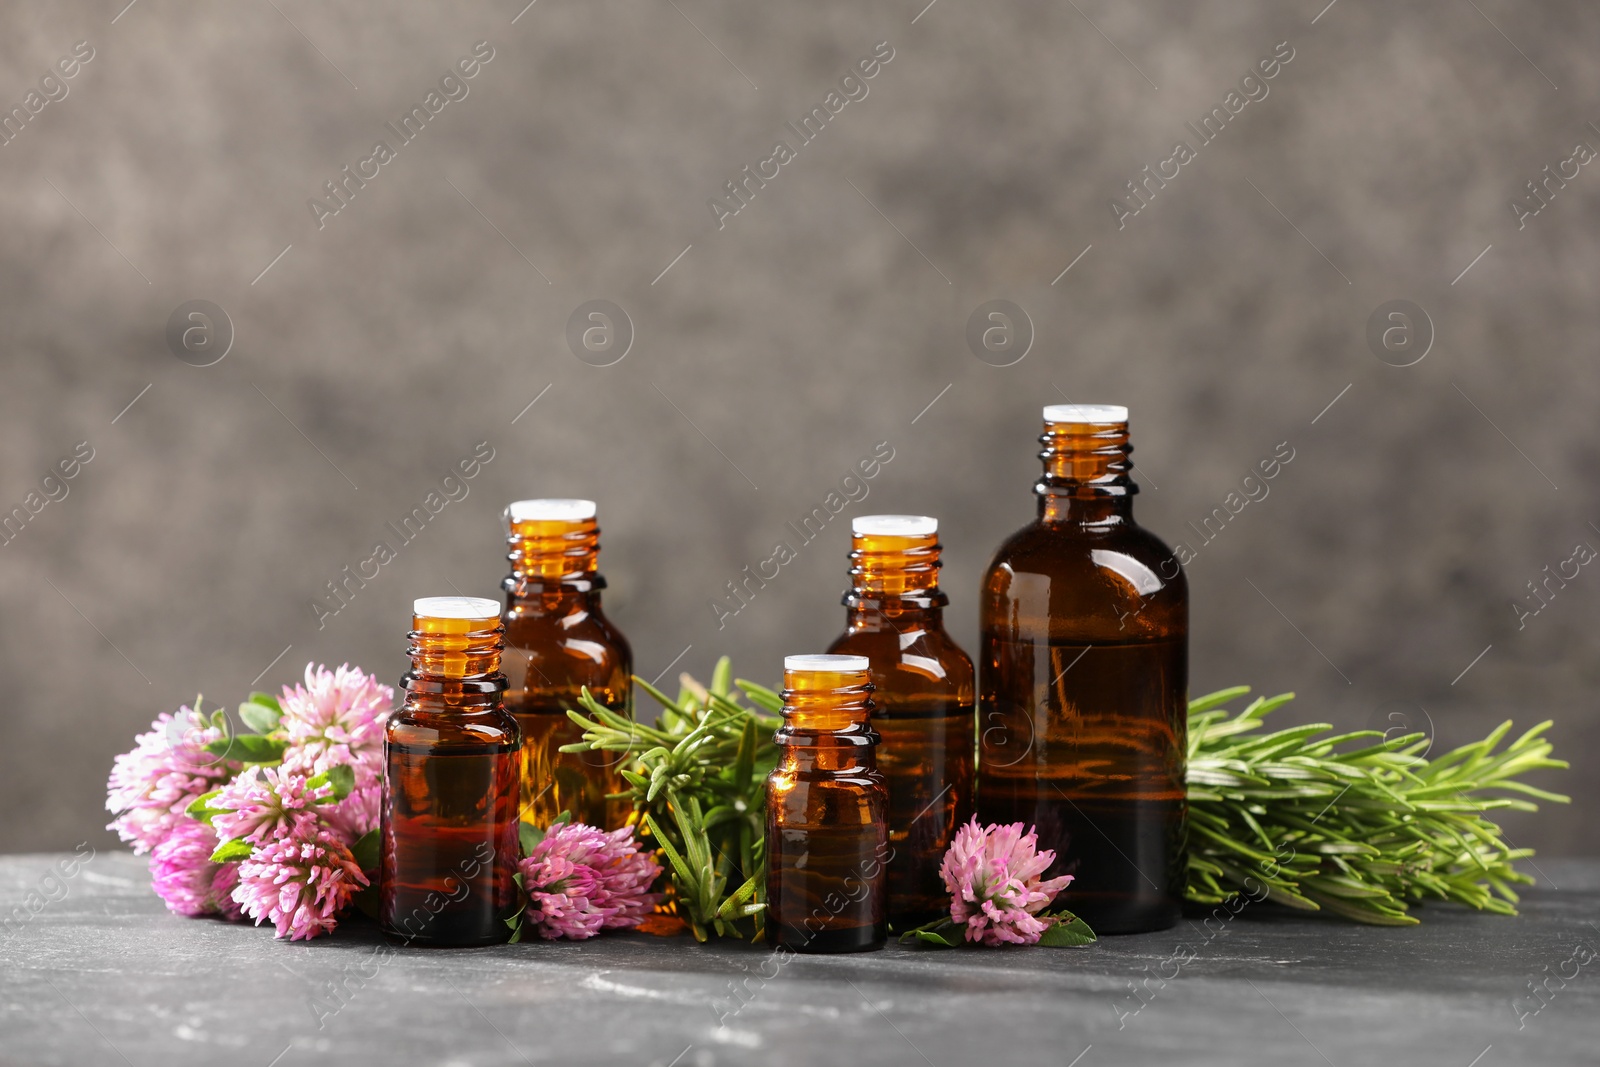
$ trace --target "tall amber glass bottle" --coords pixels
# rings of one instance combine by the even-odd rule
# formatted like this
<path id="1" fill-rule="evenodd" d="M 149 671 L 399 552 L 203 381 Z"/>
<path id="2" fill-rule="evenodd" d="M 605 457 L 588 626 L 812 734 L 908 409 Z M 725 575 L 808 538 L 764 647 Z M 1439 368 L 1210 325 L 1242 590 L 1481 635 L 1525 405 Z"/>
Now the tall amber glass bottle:
<path id="1" fill-rule="evenodd" d="M 593 500 L 543 499 L 514 502 L 505 511 L 511 572 L 502 584 L 507 599 L 503 619 L 506 629 L 505 670 L 510 681 L 505 703 L 517 720 L 523 735 L 523 820 L 543 828 L 565 809 L 577 821 L 612 829 L 624 823 L 631 805 L 606 798 L 624 788 L 617 754 L 605 752 L 560 753 L 560 746 L 581 742 L 583 732 L 565 713 L 580 708 L 578 699 L 583 687 L 613 711 L 631 717 L 632 652 L 626 639 L 602 613 L 600 592 L 607 584 L 598 571 L 599 533 Z"/>
<path id="2" fill-rule="evenodd" d="M 1186 579 L 1171 549 L 1133 520 L 1127 408 L 1104 405 L 1058 405 L 1044 408 L 1043 475 L 1035 485 L 1039 518 L 1003 543 L 984 577 L 981 611 L 978 807 L 982 821 L 1037 824 L 1040 847 L 1055 849 L 1058 861 L 1048 875 L 1075 874 L 1059 903 L 1083 916 L 1097 931 L 1112 933 L 1166 928 L 1176 922 L 1183 893 L 1186 834 L 1185 763 L 1188 610 Z"/>
<path id="3" fill-rule="evenodd" d="M 768 778 L 766 842 L 768 907 L 765 920 L 766 942 L 798 952 L 849 952 L 881 948 L 887 937 L 885 865 L 889 857 L 886 790 L 874 762 L 878 738 L 870 724 L 873 707 L 868 659 L 862 656 L 804 655 L 785 658 L 783 722 L 774 738 L 780 749 L 777 766 Z"/>
<path id="4" fill-rule="evenodd" d="M 509 932 L 503 921 L 515 912 L 520 896 L 513 879 L 518 858 L 519 735 L 516 722 L 503 708 L 504 675 L 499 671 L 502 632 L 497 602 L 480 598 L 444 597 L 416 600 L 409 649 L 412 665 L 400 682 L 407 696 L 385 725 L 385 772 L 380 834 L 380 920 L 386 934 L 413 944 L 435 946 L 483 945 L 506 940 Z"/>
<path id="5" fill-rule="evenodd" d="M 869 659 L 874 690 L 872 724 L 880 736 L 876 760 L 887 785 L 889 841 L 892 853 L 888 868 L 888 916 L 900 930 L 948 913 L 949 900 L 939 875 L 939 866 L 957 828 L 971 817 L 973 806 L 975 718 L 973 664 L 943 628 L 943 609 L 949 598 L 938 587 L 941 548 L 935 517 L 880 515 L 853 519 L 852 583 L 842 602 L 847 606 L 846 631 L 827 649 L 830 653 L 862 655 Z"/>

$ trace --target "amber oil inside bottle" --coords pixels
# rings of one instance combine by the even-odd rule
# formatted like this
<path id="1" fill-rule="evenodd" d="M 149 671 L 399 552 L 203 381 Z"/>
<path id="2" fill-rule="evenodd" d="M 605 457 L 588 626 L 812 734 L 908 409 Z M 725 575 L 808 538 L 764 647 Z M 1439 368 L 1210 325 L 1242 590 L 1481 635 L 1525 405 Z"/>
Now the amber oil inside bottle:
<path id="1" fill-rule="evenodd" d="M 885 868 L 889 860 L 886 789 L 874 761 L 878 738 L 870 723 L 872 708 L 869 662 L 862 656 L 812 655 L 785 658 L 783 722 L 775 736 L 780 759 L 767 781 L 767 910 L 764 927 L 768 944 L 798 952 L 827 953 L 877 949 L 885 943 L 887 931 Z"/>
<path id="2" fill-rule="evenodd" d="M 582 742 L 582 730 L 567 717 L 567 710 L 582 710 L 578 698 L 584 686 L 609 709 L 631 718 L 631 650 L 627 641 L 601 611 L 601 591 L 606 583 L 598 571 L 599 535 L 594 502 L 585 500 L 542 499 L 515 502 L 505 512 L 510 573 L 501 585 L 506 593 L 504 667 L 509 684 L 504 700 L 523 732 L 523 820 L 543 828 L 563 811 L 570 811 L 574 820 L 609 829 L 624 824 L 632 807 L 627 801 L 606 799 L 626 786 L 620 775 L 622 754 L 609 752 L 560 753 L 560 747 Z"/>
<path id="3" fill-rule="evenodd" d="M 1060 405 L 1046 408 L 1037 519 L 1003 543 L 985 576 L 981 609 L 978 811 L 983 822 L 1036 824 L 1041 848 L 1055 849 L 1057 860 L 1049 875 L 1072 873 L 1077 878 L 1057 901 L 1082 916 L 1100 933 L 1161 929 L 1175 922 L 1181 906 L 1187 828 L 1184 771 L 1187 687 L 1187 590 L 1185 577 L 1170 548 L 1133 521 L 1131 463 L 1126 409 L 1100 405 Z"/>
<path id="4" fill-rule="evenodd" d="M 888 918 L 900 930 L 948 914 L 949 898 L 939 875 L 940 864 L 957 828 L 973 813 L 975 716 L 973 664 L 945 631 L 942 615 L 949 598 L 938 587 L 941 548 L 932 516 L 861 516 L 852 521 L 851 588 L 842 599 L 847 609 L 846 631 L 827 649 L 830 653 L 862 655 L 870 661 L 873 686 L 871 724 L 880 737 L 875 756 L 888 791 L 888 833 L 892 854 L 887 873 Z"/>
<path id="5" fill-rule="evenodd" d="M 405 700 L 385 726 L 385 774 L 380 836 L 380 921 L 386 934 L 410 944 L 430 946 L 472 946 L 505 941 L 509 933 L 505 923 L 521 901 L 513 879 L 517 864 L 520 742 L 516 721 L 503 708 L 504 675 L 500 671 L 502 630 L 497 602 L 480 598 L 442 597 L 416 600 L 409 649 L 411 668 L 402 678 Z"/>

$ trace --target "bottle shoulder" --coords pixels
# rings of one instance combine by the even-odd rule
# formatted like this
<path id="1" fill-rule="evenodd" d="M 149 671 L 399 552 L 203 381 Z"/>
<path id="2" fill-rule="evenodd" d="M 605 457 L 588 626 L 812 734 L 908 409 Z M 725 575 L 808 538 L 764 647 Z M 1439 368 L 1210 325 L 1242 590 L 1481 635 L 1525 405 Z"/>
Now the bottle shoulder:
<path id="1" fill-rule="evenodd" d="M 985 637 L 1002 632 L 1046 632 L 1066 640 L 1135 641 L 1175 637 L 1188 631 L 1188 582 L 1175 552 L 1153 533 L 1129 521 L 1107 529 L 1087 529 L 1071 524 L 1038 521 L 1012 534 L 996 553 L 983 579 L 981 610 Z"/>
<path id="2" fill-rule="evenodd" d="M 827 649 L 828 654 L 865 655 L 871 663 L 877 692 L 872 696 L 881 707 L 897 696 L 944 696 L 954 699 L 971 699 L 975 676 L 973 660 L 942 627 L 926 627 L 907 622 L 901 630 L 888 625 L 876 630 L 848 630 L 833 641 Z"/>
<path id="3" fill-rule="evenodd" d="M 991 589 L 1011 576 L 1025 574 L 1064 579 L 1101 571 L 1120 573 L 1141 592 L 1155 592 L 1157 588 L 1187 592 L 1187 581 L 1176 553 L 1157 534 L 1130 521 L 1105 530 L 1083 529 L 1072 524 L 1035 521 L 1012 534 L 997 550 L 985 572 L 985 588 Z"/>
<path id="4" fill-rule="evenodd" d="M 393 713 L 385 723 L 384 734 L 386 743 L 392 745 L 457 749 L 484 748 L 494 750 L 510 747 L 515 748 L 520 742 L 520 732 L 516 719 L 502 706 L 467 712 L 419 707 L 406 704 Z"/>
<path id="5" fill-rule="evenodd" d="M 619 675 L 624 679 L 631 675 L 633 660 L 631 646 L 619 629 L 596 607 L 559 615 L 508 611 L 503 619 L 506 628 L 503 661 L 514 688 L 523 688 L 516 674 L 526 668 L 528 673 L 550 685 L 572 682 L 582 684 Z M 538 665 L 539 671 L 533 671 L 529 665 Z"/>

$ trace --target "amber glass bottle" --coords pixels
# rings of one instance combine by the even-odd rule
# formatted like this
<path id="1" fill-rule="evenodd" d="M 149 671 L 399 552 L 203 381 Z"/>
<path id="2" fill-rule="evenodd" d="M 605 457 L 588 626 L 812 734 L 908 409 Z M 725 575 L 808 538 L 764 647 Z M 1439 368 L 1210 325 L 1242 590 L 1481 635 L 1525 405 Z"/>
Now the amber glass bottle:
<path id="1" fill-rule="evenodd" d="M 520 894 L 513 880 L 518 858 L 519 735 L 516 722 L 503 708 L 504 675 L 500 672 L 501 628 L 497 602 L 479 598 L 443 597 L 416 600 L 409 649 L 412 665 L 401 680 L 406 699 L 385 725 L 385 773 L 380 836 L 380 919 L 386 934 L 415 945 L 468 946 L 504 942 L 510 932 L 503 921 L 515 912 Z"/>
<path id="2" fill-rule="evenodd" d="M 880 737 L 876 762 L 887 786 L 889 839 L 892 855 L 888 867 L 888 918 L 901 930 L 948 913 L 949 899 L 939 875 L 939 866 L 957 828 L 971 817 L 973 809 L 975 720 L 973 663 L 944 630 L 943 609 L 949 598 L 937 587 L 941 548 L 935 517 L 882 515 L 854 518 L 850 590 L 844 595 L 846 630 L 827 651 L 868 657 L 874 687 L 872 725 Z"/>
<path id="3" fill-rule="evenodd" d="M 1044 408 L 1043 475 L 1035 485 L 1039 518 L 1002 544 L 984 578 L 981 611 L 978 809 L 983 822 L 1037 824 L 1040 847 L 1054 849 L 1058 860 L 1048 875 L 1075 874 L 1059 902 L 1105 933 L 1160 929 L 1175 923 L 1183 894 L 1186 834 L 1185 763 L 1188 611 L 1186 579 L 1171 549 L 1133 521 L 1127 408 L 1104 405 L 1059 405 Z"/>
<path id="4" fill-rule="evenodd" d="M 848 952 L 881 948 L 887 937 L 885 866 L 889 858 L 886 790 L 874 763 L 877 737 L 870 724 L 873 707 L 868 659 L 862 656 L 806 655 L 785 658 L 783 722 L 776 735 L 780 759 L 767 781 L 766 849 L 768 906 L 764 925 L 768 944 L 798 952 Z"/>
<path id="5" fill-rule="evenodd" d="M 578 699 L 583 687 L 613 711 L 631 718 L 632 649 L 601 609 L 601 590 L 607 585 L 597 569 L 599 538 L 595 503 L 587 500 L 543 499 L 514 502 L 505 511 L 511 572 L 504 581 L 505 669 L 509 682 L 505 704 L 518 720 L 523 740 L 523 820 L 542 828 L 563 811 L 570 811 L 574 820 L 607 829 L 623 825 L 632 805 L 606 797 L 625 788 L 616 752 L 560 753 L 560 746 L 582 742 L 582 731 L 565 713 L 580 708 Z"/>

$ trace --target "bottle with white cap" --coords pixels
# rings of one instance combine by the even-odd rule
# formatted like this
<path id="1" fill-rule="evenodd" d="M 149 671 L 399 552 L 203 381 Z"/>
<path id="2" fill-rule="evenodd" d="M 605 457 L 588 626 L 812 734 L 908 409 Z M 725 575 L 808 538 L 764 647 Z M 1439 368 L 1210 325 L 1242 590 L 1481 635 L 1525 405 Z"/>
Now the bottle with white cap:
<path id="1" fill-rule="evenodd" d="M 942 615 L 949 598 L 938 586 L 941 548 L 936 517 L 908 515 L 857 516 L 852 522 L 851 586 L 842 599 L 847 609 L 846 630 L 827 651 L 868 657 L 874 687 L 872 724 L 881 737 L 876 759 L 887 786 L 889 839 L 893 852 L 888 871 L 888 915 L 897 929 L 906 929 L 948 913 L 949 898 L 939 868 L 958 828 L 973 815 L 975 715 L 973 663 L 945 630 Z"/>
<path id="2" fill-rule="evenodd" d="M 505 671 L 510 681 L 505 703 L 520 725 L 523 741 L 523 820 L 543 829 L 564 810 L 576 821 L 607 829 L 622 826 L 632 804 L 607 797 L 623 791 L 619 753 L 604 752 L 561 753 L 560 747 L 582 742 L 582 730 L 567 717 L 568 710 L 581 710 L 578 701 L 582 688 L 617 714 L 632 718 L 630 643 L 602 611 L 601 594 L 607 583 L 598 570 L 599 537 L 594 500 L 538 499 L 514 502 L 505 511 L 510 572 L 504 580 Z"/>
<path id="3" fill-rule="evenodd" d="M 1164 929 L 1178 919 L 1185 881 L 1188 592 L 1185 576 L 1171 548 L 1133 521 L 1128 409 L 1119 406 L 1067 404 L 1044 408 L 1043 475 L 1035 485 L 1039 517 L 1003 543 L 984 576 L 980 622 L 978 814 L 984 822 L 1036 825 L 1041 849 L 1054 849 L 1057 859 L 1047 876 L 1071 874 L 1076 878 L 1057 901 L 1103 933 Z"/>
<path id="4" fill-rule="evenodd" d="M 873 688 L 868 658 L 854 655 L 798 655 L 785 657 L 782 724 L 774 737 L 779 749 L 778 763 L 767 779 L 766 818 L 767 907 L 763 918 L 767 944 L 796 952 L 833 953 L 882 948 L 887 936 L 885 869 L 891 857 L 886 818 L 888 799 L 874 758 L 878 737 L 871 724 Z"/>
<path id="5" fill-rule="evenodd" d="M 379 878 L 380 922 L 387 935 L 408 944 L 467 947 L 505 941 L 510 934 L 505 922 L 520 906 L 522 896 L 514 880 L 518 862 L 519 737 L 517 724 L 501 703 L 507 680 L 500 671 L 501 629 L 498 602 L 482 598 L 438 597 L 416 600 L 409 649 L 411 668 L 402 678 L 405 701 L 385 723 L 385 773 L 381 813 Z"/>

